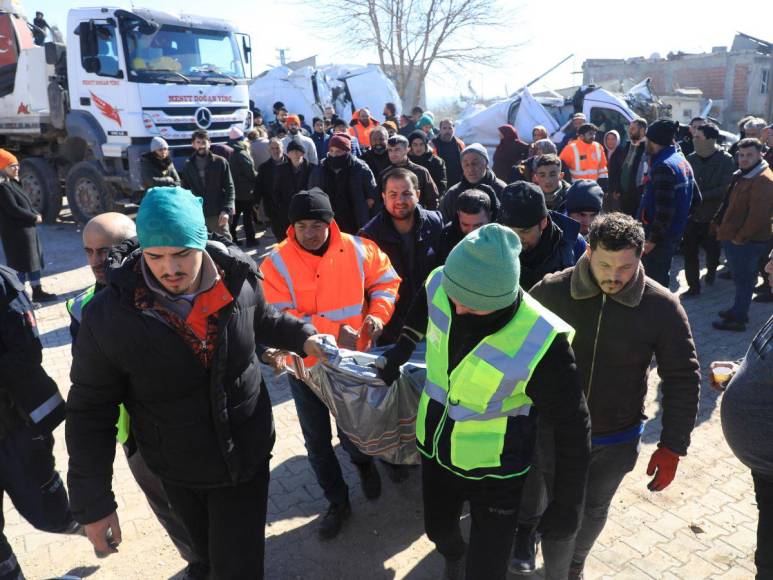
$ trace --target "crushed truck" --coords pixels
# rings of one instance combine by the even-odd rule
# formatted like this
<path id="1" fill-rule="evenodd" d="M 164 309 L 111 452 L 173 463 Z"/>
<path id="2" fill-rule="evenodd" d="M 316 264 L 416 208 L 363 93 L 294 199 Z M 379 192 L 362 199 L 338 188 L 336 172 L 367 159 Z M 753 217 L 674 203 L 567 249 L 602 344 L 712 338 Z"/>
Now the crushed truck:
<path id="1" fill-rule="evenodd" d="M 143 189 L 140 177 L 140 158 L 148 149 L 153 136 L 161 136 L 169 143 L 172 160 L 179 167 L 191 153 L 191 134 L 198 129 L 207 129 L 214 143 L 226 141 L 229 130 L 234 124 L 248 130 L 252 125 L 247 84 L 251 67 L 251 39 L 225 20 L 145 9 L 83 8 L 69 10 L 64 43 L 53 41 L 35 46 L 29 22 L 13 0 L 0 1 L 0 146 L 15 152 L 21 159 L 20 180 L 46 222 L 53 222 L 61 211 L 63 192 L 75 219 L 82 223 L 102 212 L 115 210 L 137 201 Z"/>

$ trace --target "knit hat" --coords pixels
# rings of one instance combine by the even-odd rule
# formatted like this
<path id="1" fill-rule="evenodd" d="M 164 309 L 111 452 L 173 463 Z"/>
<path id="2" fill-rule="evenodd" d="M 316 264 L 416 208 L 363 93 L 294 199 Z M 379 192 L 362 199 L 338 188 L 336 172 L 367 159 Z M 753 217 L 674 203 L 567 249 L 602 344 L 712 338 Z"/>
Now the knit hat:
<path id="1" fill-rule="evenodd" d="M 141 203 L 136 217 L 137 235 L 141 248 L 148 248 L 165 246 L 190 248 L 204 251 L 208 236 L 203 211 L 203 198 L 195 196 L 189 191 L 180 187 L 156 187 L 148 190 Z"/>
<path id="2" fill-rule="evenodd" d="M 150 145 L 150 151 L 153 152 L 163 149 L 168 149 L 168 144 L 161 136 L 157 136 L 152 138 Z"/>
<path id="3" fill-rule="evenodd" d="M 467 307 L 477 310 L 499 310 L 512 304 L 516 299 L 519 287 L 521 241 L 518 236 L 510 229 L 498 224 L 488 224 L 471 232 L 452 249 L 443 268 L 442 286 L 447 295 Z"/>
<path id="4" fill-rule="evenodd" d="M 244 139 L 244 133 L 242 129 L 235 125 L 230 128 L 228 138 L 235 141 Z"/>
<path id="5" fill-rule="evenodd" d="M 300 128 L 301 124 L 300 118 L 296 115 L 289 115 L 286 117 L 285 126 L 288 128 L 290 124 L 294 123 L 298 125 Z"/>
<path id="6" fill-rule="evenodd" d="M 303 144 L 299 139 L 294 138 L 290 139 L 286 147 L 286 152 L 288 153 L 291 151 L 298 151 L 305 154 L 306 150 Z"/>
<path id="7" fill-rule="evenodd" d="M 335 133 L 329 140 L 328 144 L 328 148 L 333 147 L 350 152 L 352 149 L 352 145 L 351 138 L 348 134 L 342 133 Z"/>
<path id="8" fill-rule="evenodd" d="M 388 120 L 382 124 L 385 128 L 388 127 L 392 128 L 395 132 L 398 132 L 398 128 L 394 121 Z"/>
<path id="9" fill-rule="evenodd" d="M 477 154 L 483 157 L 488 165 L 490 162 L 488 152 L 486 148 L 482 144 L 478 143 L 474 143 L 465 146 L 460 155 L 460 159 L 463 159 L 465 155 L 473 153 Z"/>
<path id="10" fill-rule="evenodd" d="M 417 129 L 421 129 L 425 126 L 429 126 L 432 127 L 433 125 L 433 120 L 430 116 L 425 113 L 425 114 L 420 117 L 416 125 Z"/>
<path id="11" fill-rule="evenodd" d="M 428 144 L 428 138 L 425 132 L 421 130 L 415 130 L 409 134 L 408 138 L 409 144 L 412 144 L 415 139 L 419 139 L 422 140 L 425 146 Z"/>
<path id="12" fill-rule="evenodd" d="M 10 165 L 19 163 L 17 158 L 13 154 L 8 151 L 4 149 L 0 149 L 0 170 L 4 170 Z"/>
<path id="13" fill-rule="evenodd" d="M 329 224 L 335 216 L 328 196 L 320 187 L 315 187 L 307 191 L 302 191 L 293 196 L 291 200 L 288 214 L 291 224 L 301 220 L 320 220 Z"/>
<path id="14" fill-rule="evenodd" d="M 603 199 L 603 190 L 594 180 L 582 179 L 580 180 L 575 180 L 567 191 L 565 207 L 567 213 L 588 211 L 597 213 L 601 212 Z"/>
<path id="15" fill-rule="evenodd" d="M 585 114 L 581 112 L 580 112 L 573 114 L 572 119 L 573 120 L 575 120 L 580 119 L 584 121 L 588 119 L 587 118 Z"/>
<path id="16" fill-rule="evenodd" d="M 497 221 L 505 226 L 520 228 L 530 228 L 538 224 L 548 213 L 543 192 L 537 185 L 523 181 L 517 181 L 504 188 L 500 195 L 500 206 Z"/>
<path id="17" fill-rule="evenodd" d="M 679 129 L 679 122 L 668 119 L 659 119 L 647 127 L 646 136 L 648 140 L 664 147 L 667 147 L 673 144 L 676 135 Z"/>

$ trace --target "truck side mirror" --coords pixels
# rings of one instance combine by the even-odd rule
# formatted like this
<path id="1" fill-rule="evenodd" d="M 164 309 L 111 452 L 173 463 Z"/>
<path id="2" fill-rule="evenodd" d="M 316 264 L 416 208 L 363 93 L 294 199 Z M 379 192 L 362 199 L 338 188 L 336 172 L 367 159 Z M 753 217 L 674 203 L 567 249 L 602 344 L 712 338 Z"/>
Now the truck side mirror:
<path id="1" fill-rule="evenodd" d="M 85 62 L 88 57 L 96 57 L 98 54 L 98 45 L 96 31 L 96 24 L 92 21 L 87 21 L 79 24 L 75 32 L 80 38 L 80 48 L 82 61 L 85 67 Z"/>
<path id="2" fill-rule="evenodd" d="M 82 57 L 82 64 L 85 71 L 89 73 L 98 74 L 101 68 L 101 63 L 98 57 L 91 56 L 87 57 Z"/>

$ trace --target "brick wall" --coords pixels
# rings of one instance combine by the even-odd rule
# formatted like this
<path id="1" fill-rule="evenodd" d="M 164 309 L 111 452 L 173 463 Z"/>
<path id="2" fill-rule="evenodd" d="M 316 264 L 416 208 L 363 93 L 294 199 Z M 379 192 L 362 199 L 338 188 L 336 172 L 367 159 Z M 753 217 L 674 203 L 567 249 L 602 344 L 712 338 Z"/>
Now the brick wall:
<path id="1" fill-rule="evenodd" d="M 695 87 L 700 88 L 703 92 L 705 98 L 717 99 L 724 99 L 725 67 L 689 68 L 684 66 L 684 62 L 682 67 L 675 68 L 673 75 L 673 82 L 676 87 L 682 88 Z"/>
<path id="2" fill-rule="evenodd" d="M 749 65 L 736 65 L 735 67 L 731 100 L 731 108 L 738 110 L 745 110 L 747 106 L 747 100 L 749 92 L 749 77 L 750 69 Z"/>

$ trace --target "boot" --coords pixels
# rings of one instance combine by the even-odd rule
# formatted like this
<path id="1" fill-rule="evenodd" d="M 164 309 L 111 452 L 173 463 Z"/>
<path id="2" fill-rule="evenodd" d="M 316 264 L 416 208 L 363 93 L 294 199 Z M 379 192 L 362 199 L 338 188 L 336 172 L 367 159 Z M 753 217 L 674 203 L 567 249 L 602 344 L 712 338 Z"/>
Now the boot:
<path id="1" fill-rule="evenodd" d="M 52 302 L 57 300 L 57 295 L 50 293 L 44 291 L 40 285 L 32 286 L 32 300 L 35 302 Z"/>
<path id="2" fill-rule="evenodd" d="M 568 580 L 584 580 L 584 562 L 580 563 L 573 561 L 572 562 L 569 569 Z"/>
<path id="3" fill-rule="evenodd" d="M 536 569 L 537 541 L 536 536 L 536 532 L 533 526 L 519 526 L 516 532 L 511 559 L 509 565 L 509 571 L 514 574 L 519 575 L 530 575 L 534 573 Z"/>
<path id="4" fill-rule="evenodd" d="M 445 561 L 443 577 L 444 580 L 464 580 L 465 576 L 465 572 L 466 558 L 463 556 L 455 560 L 451 560 L 444 557 Z"/>
<path id="5" fill-rule="evenodd" d="M 199 562 L 189 563 L 183 572 L 182 580 L 209 580 L 210 567 L 203 563 Z"/>
<path id="6" fill-rule="evenodd" d="M 359 473 L 362 491 L 368 500 L 373 500 L 379 497 L 381 493 L 381 482 L 380 475 L 373 460 L 366 463 L 354 463 Z"/>
<path id="7" fill-rule="evenodd" d="M 319 538 L 323 540 L 329 540 L 335 538 L 341 530 L 345 521 L 351 516 L 351 510 L 350 503 L 348 499 L 342 504 L 330 504 L 327 512 L 321 521 L 318 531 Z"/>

